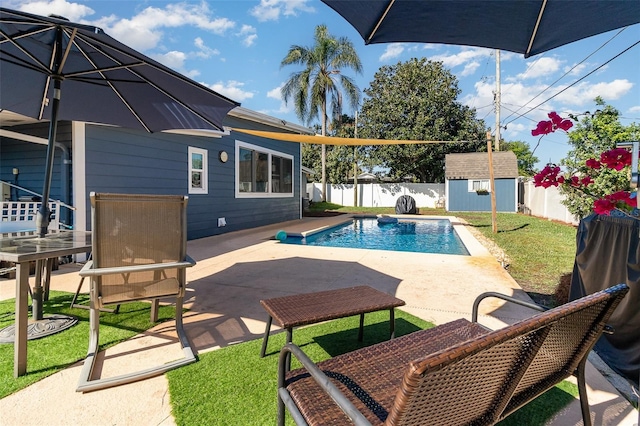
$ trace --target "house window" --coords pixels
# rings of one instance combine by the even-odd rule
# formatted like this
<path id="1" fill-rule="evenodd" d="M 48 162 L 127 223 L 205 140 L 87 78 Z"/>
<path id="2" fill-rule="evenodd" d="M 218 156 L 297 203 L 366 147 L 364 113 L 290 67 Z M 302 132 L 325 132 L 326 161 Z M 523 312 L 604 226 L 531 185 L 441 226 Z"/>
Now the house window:
<path id="1" fill-rule="evenodd" d="M 208 180 L 208 175 L 207 160 L 208 154 L 207 150 L 193 147 L 188 147 L 189 163 L 189 194 L 207 194 L 208 192 L 207 184 Z"/>
<path id="2" fill-rule="evenodd" d="M 468 181 L 468 192 L 472 192 L 483 191 L 490 192 L 491 190 L 490 185 L 490 181 L 487 179 L 482 179 L 478 180 L 478 179 L 474 180 L 470 179 Z"/>
<path id="3" fill-rule="evenodd" d="M 236 140 L 236 197 L 286 197 L 293 196 L 293 156 L 242 142 Z"/>

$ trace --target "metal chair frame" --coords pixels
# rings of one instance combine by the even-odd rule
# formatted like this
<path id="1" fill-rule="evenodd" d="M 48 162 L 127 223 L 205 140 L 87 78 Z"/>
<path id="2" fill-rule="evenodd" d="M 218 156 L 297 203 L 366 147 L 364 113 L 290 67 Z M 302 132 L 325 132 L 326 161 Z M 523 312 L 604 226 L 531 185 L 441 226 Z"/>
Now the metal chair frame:
<path id="1" fill-rule="evenodd" d="M 92 253 L 93 259 L 87 262 L 80 272 L 82 279 L 89 277 L 91 281 L 90 300 L 90 336 L 88 352 L 79 379 L 77 391 L 84 392 L 97 390 L 137 381 L 160 375 L 167 371 L 195 362 L 197 359 L 184 329 L 182 314 L 186 282 L 186 268 L 194 265 L 195 261 L 186 254 L 186 208 L 188 197 L 184 196 L 113 194 L 104 194 L 91 193 L 92 217 Z M 156 323 L 158 316 L 159 297 L 175 296 L 176 330 L 183 352 L 184 357 L 171 362 L 130 373 L 112 377 L 92 379 L 96 359 L 99 349 L 99 334 L 100 312 L 104 309 L 103 304 L 119 304 L 151 299 L 151 321 Z M 114 238 L 117 245 L 127 243 L 127 231 L 119 230 L 119 237 L 113 237 L 107 232 L 101 232 L 102 209 L 110 203 L 127 203 L 127 207 L 136 206 L 118 217 L 118 225 L 125 224 L 129 221 L 134 222 L 140 218 L 140 211 L 145 212 L 144 217 L 153 220 L 164 213 L 168 204 L 179 204 L 180 211 L 179 218 L 165 218 L 164 225 L 171 227 L 169 232 L 177 232 L 181 247 L 178 248 L 180 253 L 179 259 L 171 261 L 160 259 L 153 262 L 146 260 L 142 263 L 130 264 L 123 262 L 102 266 L 101 238 Z M 153 271 L 154 282 L 166 280 L 168 270 L 174 275 L 178 286 L 165 289 L 160 293 L 152 293 L 143 286 L 129 283 L 131 277 Z M 104 296 L 103 280 L 113 275 L 122 277 L 123 284 L 135 289 L 135 297 L 128 294 Z M 130 247 L 122 247 L 122 252 L 131 252 Z M 157 210 L 165 206 L 162 211 Z"/>

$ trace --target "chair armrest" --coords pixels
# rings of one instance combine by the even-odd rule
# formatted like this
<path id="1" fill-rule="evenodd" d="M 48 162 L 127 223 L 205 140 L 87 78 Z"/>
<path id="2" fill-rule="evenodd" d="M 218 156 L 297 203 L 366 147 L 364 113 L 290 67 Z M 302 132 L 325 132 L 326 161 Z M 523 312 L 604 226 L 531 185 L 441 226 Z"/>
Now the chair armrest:
<path id="1" fill-rule="evenodd" d="M 289 369 L 290 361 L 290 353 L 296 357 L 306 369 L 316 382 L 334 401 L 347 416 L 353 421 L 356 426 L 371 426 L 371 424 L 364 416 L 341 392 L 319 368 L 308 357 L 299 347 L 292 343 L 288 343 L 281 349 L 279 360 L 278 383 L 278 392 L 283 401 L 286 403 L 297 424 L 305 424 L 301 414 L 294 404 L 285 388 L 285 375 Z"/>
<path id="2" fill-rule="evenodd" d="M 88 276 L 96 276 L 117 274 L 150 271 L 161 270 L 175 268 L 185 268 L 194 266 L 196 263 L 191 257 L 187 255 L 184 261 L 178 262 L 157 263 L 140 265 L 103 268 L 93 268 L 93 261 L 88 261 L 78 274 L 83 277 Z"/>
<path id="3" fill-rule="evenodd" d="M 549 308 L 533 303 L 523 301 L 500 293 L 494 292 L 486 292 L 479 295 L 475 300 L 473 305 L 472 314 L 472 322 L 476 323 L 478 318 L 478 309 L 481 302 L 485 299 L 491 297 L 497 298 L 513 303 L 530 308 L 537 311 L 543 312 L 548 310 Z"/>

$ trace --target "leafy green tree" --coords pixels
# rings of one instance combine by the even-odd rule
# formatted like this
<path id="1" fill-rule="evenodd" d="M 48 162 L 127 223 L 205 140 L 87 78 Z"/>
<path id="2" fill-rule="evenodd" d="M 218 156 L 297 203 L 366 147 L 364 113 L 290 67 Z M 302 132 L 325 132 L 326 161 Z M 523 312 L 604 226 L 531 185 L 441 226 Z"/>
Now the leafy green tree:
<path id="1" fill-rule="evenodd" d="M 388 168 L 390 177 L 415 176 L 419 182 L 444 182 L 444 159 L 446 153 L 486 151 L 486 127 L 483 121 L 475 118 L 475 110 L 462 105 L 457 99 L 460 93 L 456 77 L 439 62 L 413 58 L 407 62 L 380 68 L 369 88 L 364 91 L 367 97 L 363 103 L 358 132 L 361 137 L 395 140 L 458 141 L 454 143 L 426 144 L 382 145 L 369 147 L 368 151 L 381 167 Z"/>
<path id="2" fill-rule="evenodd" d="M 619 111 L 612 106 L 606 104 L 602 98 L 598 97 L 594 101 L 599 108 L 595 113 L 585 113 L 580 120 L 574 116 L 571 117 L 578 122 L 573 129 L 568 133 L 569 143 L 573 148 L 569 151 L 566 158 L 560 162 L 566 168 L 569 175 L 591 175 L 594 179 L 594 183 L 589 186 L 589 192 L 595 196 L 600 197 L 613 193 L 629 186 L 629 177 L 627 173 L 604 168 L 596 171 L 586 166 L 586 161 L 593 158 L 598 159 L 603 151 L 615 148 L 618 142 L 640 141 L 640 125 L 633 123 L 628 126 L 622 125 L 619 119 L 620 115 Z M 594 198 L 587 195 L 582 192 L 563 185 L 560 190 L 566 195 L 564 203 L 571 213 L 579 217 L 585 217 L 592 212 Z"/>
<path id="3" fill-rule="evenodd" d="M 360 147 L 337 145 L 328 145 L 326 153 L 326 167 L 327 181 L 333 184 L 346 183 L 353 176 L 354 150 L 360 150 Z M 302 164 L 307 167 L 312 168 L 315 172 L 309 181 L 319 182 L 321 167 L 321 154 L 320 149 L 321 145 L 302 144 Z M 331 136 L 350 138 L 355 137 L 355 118 L 342 113 L 337 119 L 332 121 L 327 133 Z"/>
<path id="4" fill-rule="evenodd" d="M 362 73 L 362 64 L 352 43 L 345 37 L 337 38 L 329 34 L 326 25 L 320 25 L 315 28 L 314 45 L 310 47 L 292 45 L 281 63 L 281 67 L 288 65 L 303 65 L 303 71 L 293 72 L 282 88 L 282 96 L 286 103 L 292 98 L 297 116 L 308 124 L 320 114 L 323 136 L 327 134 L 327 111 L 331 111 L 334 117 L 341 115 L 343 96 L 343 91 L 354 110 L 358 107 L 360 96 L 360 90 L 352 79 L 342 74 L 342 69 L 350 68 L 358 73 Z M 323 144 L 321 150 L 323 201 L 326 201 L 326 145 Z"/>
<path id="5" fill-rule="evenodd" d="M 520 176 L 525 176 L 530 177 L 536 174 L 535 164 L 540 160 L 531 152 L 529 144 L 522 141 L 502 141 L 500 145 L 500 151 L 512 151 L 516 156 L 518 164 L 518 172 Z"/>

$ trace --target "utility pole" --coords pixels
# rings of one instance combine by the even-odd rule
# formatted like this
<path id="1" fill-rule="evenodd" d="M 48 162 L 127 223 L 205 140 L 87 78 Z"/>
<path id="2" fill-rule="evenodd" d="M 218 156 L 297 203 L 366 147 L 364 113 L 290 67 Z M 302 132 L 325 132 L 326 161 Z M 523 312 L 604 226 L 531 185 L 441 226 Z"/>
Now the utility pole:
<path id="1" fill-rule="evenodd" d="M 500 51 L 498 48 L 496 51 L 496 82 L 495 105 L 495 144 L 494 142 L 495 151 L 499 151 L 500 136 L 500 128 L 501 130 L 500 121 L 501 99 L 500 67 Z"/>
<path id="2" fill-rule="evenodd" d="M 494 180 L 493 155 L 492 157 L 491 131 L 486 132 L 487 141 L 488 163 L 489 170 L 490 184 L 490 190 L 492 218 L 492 231 L 495 235 L 498 231 L 497 224 L 497 215 L 496 198 Z"/>

